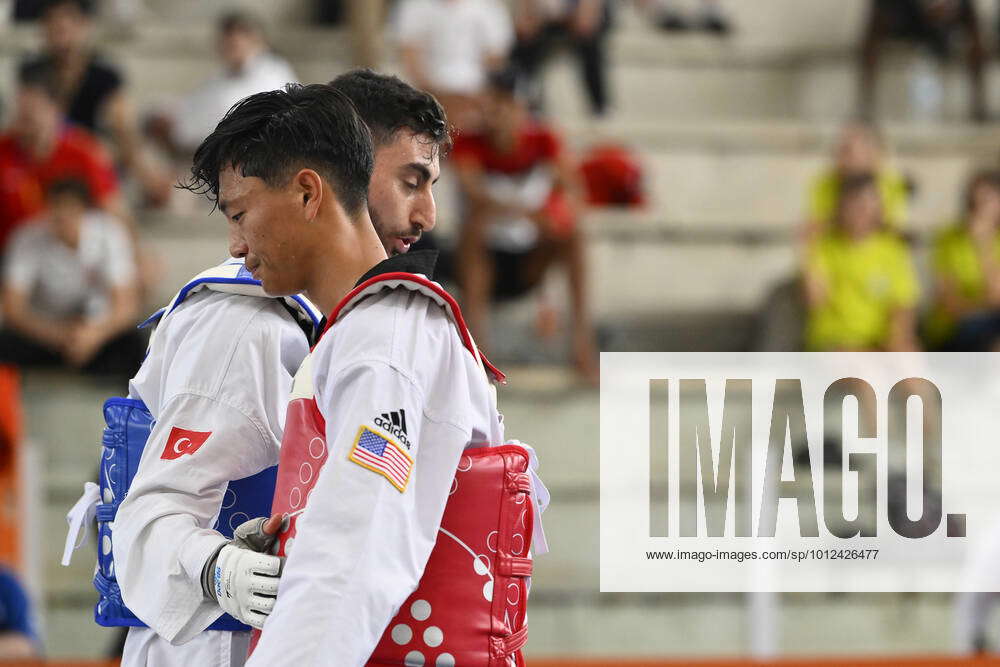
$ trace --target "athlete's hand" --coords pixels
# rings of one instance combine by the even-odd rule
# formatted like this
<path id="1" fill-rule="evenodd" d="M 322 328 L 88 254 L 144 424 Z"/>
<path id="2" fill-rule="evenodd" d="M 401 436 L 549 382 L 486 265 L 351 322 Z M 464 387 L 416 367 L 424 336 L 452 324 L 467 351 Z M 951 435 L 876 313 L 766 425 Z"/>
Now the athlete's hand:
<path id="1" fill-rule="evenodd" d="M 261 553 L 272 554 L 276 551 L 278 534 L 287 519 L 282 514 L 275 514 L 270 517 L 260 517 L 244 522 L 235 529 L 231 545 Z"/>
<path id="2" fill-rule="evenodd" d="M 284 558 L 260 552 L 270 550 L 273 546 L 282 523 L 282 516 L 276 515 L 269 519 L 262 517 L 245 522 L 235 529 L 233 540 L 225 544 L 207 561 L 202 573 L 202 585 L 206 596 L 216 601 L 224 611 L 240 621 L 259 629 L 273 609 Z"/>

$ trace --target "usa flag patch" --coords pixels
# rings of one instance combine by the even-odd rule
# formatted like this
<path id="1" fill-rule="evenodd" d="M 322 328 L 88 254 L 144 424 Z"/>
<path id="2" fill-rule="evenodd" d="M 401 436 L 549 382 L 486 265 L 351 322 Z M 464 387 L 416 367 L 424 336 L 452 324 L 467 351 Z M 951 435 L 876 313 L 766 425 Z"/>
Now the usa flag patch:
<path id="1" fill-rule="evenodd" d="M 385 477 L 401 494 L 406 489 L 413 465 L 413 460 L 407 452 L 393 441 L 363 425 L 359 431 L 349 455 L 350 460 Z"/>

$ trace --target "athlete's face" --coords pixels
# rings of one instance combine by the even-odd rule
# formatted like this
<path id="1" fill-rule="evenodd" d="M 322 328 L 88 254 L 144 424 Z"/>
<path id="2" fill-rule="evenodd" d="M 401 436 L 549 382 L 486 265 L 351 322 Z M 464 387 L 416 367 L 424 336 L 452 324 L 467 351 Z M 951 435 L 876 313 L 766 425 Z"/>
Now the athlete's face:
<path id="1" fill-rule="evenodd" d="M 423 232 L 431 230 L 435 226 L 436 210 L 432 189 L 440 174 L 438 146 L 423 135 L 417 135 L 405 128 L 397 133 L 391 142 L 376 149 L 374 170 L 369 186 L 368 207 L 373 224 L 388 255 L 406 253 Z"/>
<path id="2" fill-rule="evenodd" d="M 228 167 L 220 173 L 219 190 L 219 208 L 228 220 L 230 253 L 233 257 L 244 258 L 247 269 L 261 282 L 266 292 L 274 296 L 296 294 L 305 288 L 305 264 L 301 249 L 309 247 L 304 235 L 308 224 L 303 216 L 302 193 L 291 183 L 288 187 L 272 188 L 260 178 L 240 174 L 239 170 Z"/>

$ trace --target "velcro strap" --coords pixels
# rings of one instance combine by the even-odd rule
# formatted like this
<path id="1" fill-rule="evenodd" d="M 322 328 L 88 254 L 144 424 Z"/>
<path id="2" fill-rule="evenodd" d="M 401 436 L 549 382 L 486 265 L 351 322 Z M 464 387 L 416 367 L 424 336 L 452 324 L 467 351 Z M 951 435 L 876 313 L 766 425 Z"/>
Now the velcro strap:
<path id="1" fill-rule="evenodd" d="M 532 489 L 531 479 L 529 474 L 523 473 L 508 472 L 506 480 L 507 482 L 507 489 L 512 492 L 519 492 L 530 493 Z"/>
<path id="2" fill-rule="evenodd" d="M 490 637 L 492 659 L 503 660 L 523 648 L 527 642 L 528 634 L 528 628 L 525 624 L 521 629 L 505 637 Z"/>
<path id="3" fill-rule="evenodd" d="M 95 516 L 97 521 L 102 522 L 109 522 L 114 520 L 117 512 L 117 505 L 101 503 L 97 506 Z"/>
<path id="4" fill-rule="evenodd" d="M 104 597 L 119 603 L 122 601 L 119 586 L 115 581 L 108 578 L 98 571 L 94 576 L 93 583 L 98 592 Z"/>
<path id="5" fill-rule="evenodd" d="M 502 576 L 523 577 L 527 577 L 531 576 L 533 568 L 533 563 L 532 559 L 522 557 L 502 556 L 498 558 L 497 567 L 498 573 Z"/>

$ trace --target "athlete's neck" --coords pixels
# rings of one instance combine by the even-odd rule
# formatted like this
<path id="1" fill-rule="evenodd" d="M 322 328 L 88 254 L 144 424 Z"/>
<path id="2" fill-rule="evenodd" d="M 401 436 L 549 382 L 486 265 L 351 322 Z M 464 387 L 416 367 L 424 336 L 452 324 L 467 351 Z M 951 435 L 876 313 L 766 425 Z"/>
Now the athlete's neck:
<path id="1" fill-rule="evenodd" d="M 324 314 L 329 315 L 337 305 L 367 271 L 387 257 L 384 249 L 374 229 L 367 210 L 352 222 L 347 230 L 329 236 L 320 260 L 317 262 L 306 290 L 306 296 L 318 306 Z"/>

